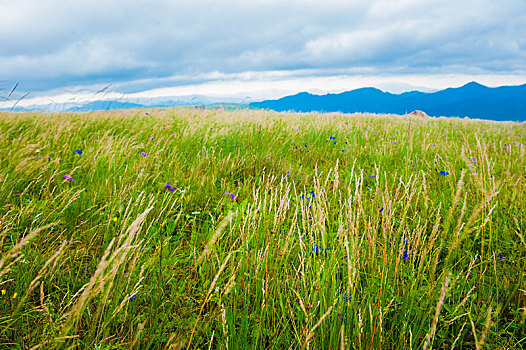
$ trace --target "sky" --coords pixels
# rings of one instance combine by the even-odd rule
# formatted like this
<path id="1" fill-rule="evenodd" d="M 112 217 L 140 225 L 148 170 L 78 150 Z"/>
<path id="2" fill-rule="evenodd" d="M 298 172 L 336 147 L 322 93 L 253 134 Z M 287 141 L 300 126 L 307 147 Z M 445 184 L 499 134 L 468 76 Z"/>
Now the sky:
<path id="1" fill-rule="evenodd" d="M 395 93 L 412 90 L 433 91 L 474 81 L 490 86 L 526 84 L 526 1 L 522 0 L 368 0 L 325 1 L 297 0 L 193 1 L 68 0 L 0 0 L 0 106 L 28 94 L 18 105 L 49 101 L 57 102 L 99 98 L 147 98 L 195 95 L 234 96 L 247 102 L 307 91 L 319 94 L 372 86 Z"/>

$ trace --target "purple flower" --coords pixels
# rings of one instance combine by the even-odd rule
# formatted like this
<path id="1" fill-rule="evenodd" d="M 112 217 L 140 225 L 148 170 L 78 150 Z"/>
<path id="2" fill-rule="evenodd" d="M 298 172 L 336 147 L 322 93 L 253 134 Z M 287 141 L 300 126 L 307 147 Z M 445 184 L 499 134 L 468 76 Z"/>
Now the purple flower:
<path id="1" fill-rule="evenodd" d="M 476 158 L 472 157 L 474 158 L 471 158 L 471 162 L 475 164 L 476 164 Z"/>
<path id="2" fill-rule="evenodd" d="M 148 157 L 149 156 L 148 153 L 144 152 L 142 152 L 141 155 L 145 157 Z"/>
<path id="3" fill-rule="evenodd" d="M 175 189 L 176 188 L 172 186 L 168 183 L 163 187 L 167 189 L 168 189 L 173 192 Z"/>
<path id="4" fill-rule="evenodd" d="M 175 221 L 171 219 L 167 221 L 171 222 L 169 223 L 173 223 Z"/>
<path id="5" fill-rule="evenodd" d="M 397 144 L 397 142 L 395 141 L 393 141 L 392 144 Z"/>
<path id="6" fill-rule="evenodd" d="M 234 194 L 230 192 L 225 192 L 224 195 L 228 195 L 231 196 L 232 200 L 233 199 L 235 198 L 235 194 Z"/>
<path id="7" fill-rule="evenodd" d="M 150 140 L 153 141 L 154 139 L 154 137 L 151 137 Z"/>
<path id="8" fill-rule="evenodd" d="M 375 178 L 377 176 L 374 174 L 369 177 L 371 178 Z"/>
<path id="9" fill-rule="evenodd" d="M 144 113 L 147 115 L 149 115 L 149 113 L 147 112 Z"/>
<path id="10" fill-rule="evenodd" d="M 73 180 L 72 176 L 68 174 L 61 175 L 64 176 L 62 177 L 70 181 L 71 183 Z"/>

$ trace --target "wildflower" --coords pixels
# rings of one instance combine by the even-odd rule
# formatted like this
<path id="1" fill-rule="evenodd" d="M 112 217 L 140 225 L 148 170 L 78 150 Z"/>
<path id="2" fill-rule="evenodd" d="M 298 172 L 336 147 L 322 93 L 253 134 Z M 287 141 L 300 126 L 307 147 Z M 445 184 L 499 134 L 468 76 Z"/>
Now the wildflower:
<path id="1" fill-rule="evenodd" d="M 151 137 L 150 140 L 153 141 L 154 139 L 154 137 Z"/>
<path id="2" fill-rule="evenodd" d="M 149 115 L 149 113 L 147 112 L 145 112 L 145 115 Z"/>
<path id="3" fill-rule="evenodd" d="M 68 174 L 64 174 L 63 177 L 64 178 L 70 181 L 71 183 L 73 180 L 72 176 Z"/>
<path id="4" fill-rule="evenodd" d="M 75 152 L 76 153 L 80 156 L 82 155 L 83 151 L 79 149 L 75 150 Z"/>
<path id="5" fill-rule="evenodd" d="M 117 222 L 118 219 L 115 217 L 112 219 L 114 222 Z"/>
<path id="6" fill-rule="evenodd" d="M 175 189 L 176 188 L 172 186 L 168 183 L 163 187 L 167 189 L 168 189 L 173 192 Z"/>
<path id="7" fill-rule="evenodd" d="M 431 144 L 435 147 L 436 147 L 436 144 L 435 143 Z"/>
<path id="8" fill-rule="evenodd" d="M 384 207 L 380 207 L 382 208 L 378 211 L 381 212 L 384 210 Z"/>
<path id="9" fill-rule="evenodd" d="M 306 144 L 303 146 L 307 148 L 309 146 Z"/>
<path id="10" fill-rule="evenodd" d="M 144 152 L 142 152 L 141 155 L 145 157 L 148 157 L 149 156 L 148 153 Z"/>
<path id="11" fill-rule="evenodd" d="M 476 164 L 476 158 L 472 157 L 474 158 L 471 158 L 471 162 L 475 164 Z"/>
<path id="12" fill-rule="evenodd" d="M 311 194 L 312 198 L 315 198 L 315 194 L 314 189 L 312 192 L 311 190 Z"/>
<path id="13" fill-rule="evenodd" d="M 136 294 L 134 294 L 132 295 L 131 293 L 127 295 L 127 299 L 129 299 L 126 301 L 130 302 L 134 300 L 135 298 L 136 300 Z"/>
<path id="14" fill-rule="evenodd" d="M 445 176 L 449 175 L 449 172 L 444 171 L 440 171 L 439 175 L 441 175 Z"/>
<path id="15" fill-rule="evenodd" d="M 411 257 L 409 257 L 408 252 L 407 250 L 403 250 L 403 248 L 401 248 L 401 251 L 403 255 L 403 259 L 407 260 L 411 260 Z"/>
<path id="16" fill-rule="evenodd" d="M 16 298 L 18 294 L 16 293 L 18 292 L 15 292 L 12 297 L 14 300 Z"/>
<path id="17" fill-rule="evenodd" d="M 269 161 L 270 161 L 270 158 L 267 157 L 266 160 Z"/>
<path id="18" fill-rule="evenodd" d="M 377 176 L 374 174 L 369 177 L 371 178 L 375 178 Z"/>
<path id="19" fill-rule="evenodd" d="M 330 136 L 330 140 L 335 140 L 335 137 L 334 136 Z"/>
<path id="20" fill-rule="evenodd" d="M 395 141 L 393 141 L 392 144 L 397 144 L 397 142 Z"/>
<path id="21" fill-rule="evenodd" d="M 225 192 L 224 195 L 228 195 L 231 196 L 232 200 L 233 199 L 235 198 L 235 194 L 234 194 L 230 192 Z"/>
<path id="22" fill-rule="evenodd" d="M 167 221 L 171 222 L 169 223 L 173 223 L 175 221 L 171 219 Z"/>
<path id="23" fill-rule="evenodd" d="M 346 151 L 345 150 L 341 150 L 342 153 Z"/>
<path id="24" fill-rule="evenodd" d="M 2 296 L 3 295 L 7 294 L 6 293 L 6 292 L 3 288 L 1 291 Z"/>

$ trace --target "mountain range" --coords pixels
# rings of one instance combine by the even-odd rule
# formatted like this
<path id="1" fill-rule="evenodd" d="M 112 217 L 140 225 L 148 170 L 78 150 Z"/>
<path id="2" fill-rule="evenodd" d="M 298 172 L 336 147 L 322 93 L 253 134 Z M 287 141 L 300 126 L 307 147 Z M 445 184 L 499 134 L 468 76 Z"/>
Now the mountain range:
<path id="1" fill-rule="evenodd" d="M 117 100 L 110 99 L 106 100 L 81 101 L 75 102 L 55 103 L 37 104 L 23 107 L 19 106 L 12 107 L 0 108 L 0 111 L 23 112 L 30 112 L 34 111 L 43 112 L 88 112 L 102 110 L 161 107 L 193 106 L 197 105 L 204 106 L 202 105 L 210 106 L 226 104 L 240 104 L 241 98 L 216 97 L 200 95 L 189 95 L 187 96 L 159 97 L 151 98 L 140 98 L 128 99 L 124 98 Z M 244 104 L 242 105 L 246 108 L 254 108 Z M 17 101 L 13 100 L 13 103 Z"/>
<path id="2" fill-rule="evenodd" d="M 488 87 L 475 82 L 471 82 L 461 87 L 451 88 L 431 93 L 413 91 L 397 94 L 382 91 L 375 88 L 362 88 L 336 94 L 315 95 L 305 92 L 277 99 L 250 103 L 254 107 L 265 108 L 277 111 L 314 112 L 332 112 L 353 113 L 357 112 L 403 114 L 416 110 L 421 110 L 431 116 L 464 117 L 502 121 L 508 120 L 519 121 L 526 121 L 526 84 L 517 86 Z"/>

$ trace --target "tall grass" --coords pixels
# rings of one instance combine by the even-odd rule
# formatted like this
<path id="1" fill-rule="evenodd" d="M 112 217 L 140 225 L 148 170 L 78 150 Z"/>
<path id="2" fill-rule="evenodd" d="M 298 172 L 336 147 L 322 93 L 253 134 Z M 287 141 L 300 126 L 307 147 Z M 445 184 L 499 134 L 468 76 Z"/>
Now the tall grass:
<path id="1" fill-rule="evenodd" d="M 115 349 L 351 349 L 514 348 L 526 347 L 526 283 L 524 278 L 526 214 L 525 124 L 439 118 L 354 114 L 281 114 L 265 111 L 216 111 L 179 108 L 147 110 L 99 112 L 82 114 L 0 114 L 0 343 L 2 347 L 32 349 L 78 348 Z"/>

